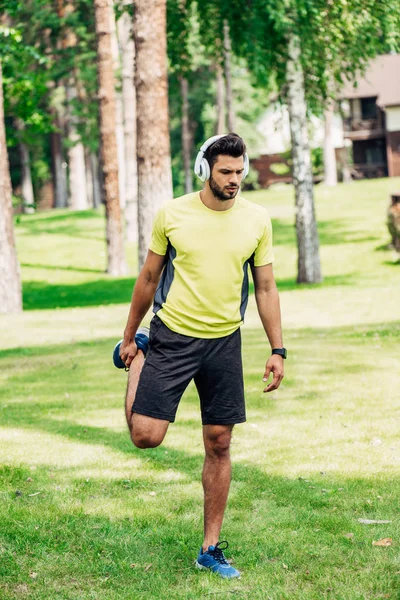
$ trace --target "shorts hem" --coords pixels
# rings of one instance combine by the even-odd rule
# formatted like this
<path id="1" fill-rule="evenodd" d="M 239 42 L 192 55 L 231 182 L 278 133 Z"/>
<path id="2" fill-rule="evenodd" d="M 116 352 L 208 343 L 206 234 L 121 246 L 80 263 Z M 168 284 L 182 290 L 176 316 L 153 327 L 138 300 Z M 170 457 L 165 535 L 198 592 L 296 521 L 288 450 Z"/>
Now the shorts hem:
<path id="1" fill-rule="evenodd" d="M 245 416 L 243 417 L 239 417 L 236 419 L 208 419 L 202 420 L 202 425 L 231 425 L 240 424 L 246 422 L 246 418 Z"/>
<path id="2" fill-rule="evenodd" d="M 131 412 L 134 413 L 141 414 L 145 416 L 149 416 L 158 419 L 162 420 L 166 420 L 172 423 L 175 421 L 175 416 L 160 414 L 162 413 L 157 413 L 149 410 L 138 408 L 140 409 L 138 409 L 133 406 Z"/>

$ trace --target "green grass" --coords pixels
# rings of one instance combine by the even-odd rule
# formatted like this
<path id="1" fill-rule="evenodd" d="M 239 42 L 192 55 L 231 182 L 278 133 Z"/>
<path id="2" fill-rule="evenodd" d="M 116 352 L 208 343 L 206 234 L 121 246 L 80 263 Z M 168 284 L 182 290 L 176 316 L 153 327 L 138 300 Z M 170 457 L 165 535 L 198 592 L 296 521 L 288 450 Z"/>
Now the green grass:
<path id="1" fill-rule="evenodd" d="M 243 344 L 248 422 L 235 428 L 232 453 L 234 463 L 232 487 L 222 537 L 230 542 L 235 565 L 244 572 L 241 581 L 226 582 L 195 570 L 192 564 L 202 538 L 202 493 L 200 480 L 203 457 L 198 401 L 193 386 L 188 389 L 162 447 L 147 451 L 136 450 L 129 442 L 122 407 L 126 376 L 112 367 L 110 353 L 124 326 L 135 269 L 135 248 L 127 248 L 133 278 L 111 279 L 104 274 L 103 216 L 97 212 L 23 215 L 17 227 L 18 247 L 24 283 L 24 315 L 1 317 L 0 386 L 1 403 L 0 426 L 0 598 L 67 599 L 96 599 L 231 598 L 292 600 L 400 598 L 399 568 L 399 405 L 400 271 L 388 246 L 385 213 L 389 192 L 398 189 L 399 179 L 355 183 L 332 190 L 316 188 L 324 284 L 296 287 L 296 254 L 291 187 L 247 195 L 267 205 L 274 220 L 277 278 L 280 285 L 286 345 L 290 349 L 282 388 L 267 397 L 262 394 L 262 372 L 268 351 L 252 298 L 243 332 Z M 392 521 L 382 525 L 362 525 L 358 518 Z M 391 536 L 391 547 L 375 547 L 372 542 Z"/>

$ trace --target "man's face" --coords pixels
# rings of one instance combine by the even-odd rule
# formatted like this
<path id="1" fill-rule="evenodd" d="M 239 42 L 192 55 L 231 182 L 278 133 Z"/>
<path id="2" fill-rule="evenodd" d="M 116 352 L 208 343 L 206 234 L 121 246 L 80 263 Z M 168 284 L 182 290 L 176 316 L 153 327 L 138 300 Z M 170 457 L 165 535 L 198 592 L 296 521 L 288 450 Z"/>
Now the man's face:
<path id="1" fill-rule="evenodd" d="M 243 156 L 237 158 L 226 155 L 219 155 L 213 167 L 209 181 L 210 188 L 216 198 L 222 201 L 232 200 L 238 193 L 243 176 L 244 166 L 244 160 Z"/>

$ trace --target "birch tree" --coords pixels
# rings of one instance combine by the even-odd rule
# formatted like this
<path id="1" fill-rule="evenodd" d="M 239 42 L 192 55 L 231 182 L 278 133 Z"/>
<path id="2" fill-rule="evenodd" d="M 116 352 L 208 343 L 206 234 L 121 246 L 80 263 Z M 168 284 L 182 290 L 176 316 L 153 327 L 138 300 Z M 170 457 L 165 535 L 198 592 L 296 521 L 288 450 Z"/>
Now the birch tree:
<path id="1" fill-rule="evenodd" d="M 170 152 L 168 99 L 166 21 L 166 0 L 134 0 L 134 22 L 133 26 L 136 54 L 136 63 L 135 82 L 137 97 L 137 144 L 138 166 L 138 206 L 139 228 L 139 268 L 143 265 L 149 244 L 153 220 L 156 212 L 164 201 L 173 197 Z"/>
<path id="2" fill-rule="evenodd" d="M 111 18 L 110 13 L 112 6 L 110 0 L 95 0 L 95 16 L 97 40 L 97 58 L 99 89 L 98 93 L 100 105 L 100 126 L 102 166 L 104 181 L 104 194 L 106 209 L 107 266 L 107 271 L 110 275 L 119 276 L 126 274 L 127 268 L 125 260 L 121 211 L 119 199 L 118 176 L 118 160 L 116 130 L 115 95 L 115 83 L 113 67 L 113 59 L 111 41 Z"/>
<path id="3" fill-rule="evenodd" d="M 22 311 L 22 297 L 19 267 L 16 250 L 13 223 L 12 194 L 11 183 L 6 142 L 4 119 L 3 84 L 2 71 L 2 65 L 0 59 L 0 313 L 14 313 Z"/>
<path id="4" fill-rule="evenodd" d="M 138 238 L 138 189 L 137 158 L 136 109 L 136 92 L 134 84 L 135 50 L 132 27 L 132 17 L 125 8 L 118 20 L 117 25 L 119 42 L 121 48 L 122 70 L 122 89 L 124 121 L 124 134 L 125 150 L 124 154 L 125 164 L 125 226 L 126 238 L 128 242 L 137 242 Z M 127 7 L 131 0 L 126 0 L 123 4 Z"/>
<path id="5" fill-rule="evenodd" d="M 126 204 L 125 193 L 125 149 L 124 126 L 124 109 L 122 91 L 119 83 L 119 79 L 122 66 L 117 33 L 117 26 L 115 17 L 114 2 L 115 1 L 111 0 L 110 7 L 110 20 L 111 42 L 112 54 L 113 58 L 114 76 L 116 84 L 115 91 L 116 128 L 117 147 L 118 157 L 118 170 L 119 192 L 120 205 L 124 212 Z"/>
<path id="6" fill-rule="evenodd" d="M 323 0 L 288 0 L 284 2 L 271 1 L 248 3 L 241 0 L 203 0 L 201 7 L 203 34 L 209 38 L 213 33 L 217 40 L 226 18 L 229 22 L 233 52 L 247 61 L 248 67 L 260 86 L 268 87 L 271 82 L 280 90 L 281 99 L 288 103 L 290 113 L 296 207 L 296 223 L 298 250 L 298 272 L 297 281 L 301 283 L 316 283 L 321 280 L 312 181 L 310 174 L 310 156 L 307 138 L 307 114 L 313 112 L 321 114 L 329 96 L 333 81 L 337 90 L 349 79 L 353 79 L 377 53 L 396 49 L 399 45 L 400 25 L 400 6 L 397 0 L 378 2 L 374 0 L 347 0 L 343 2 L 327 2 Z M 208 25 L 211 16 L 214 25 L 211 31 Z"/>
<path id="7" fill-rule="evenodd" d="M 300 39 L 294 34 L 289 38 L 289 45 L 287 67 L 287 97 L 292 145 L 293 175 L 296 203 L 296 227 L 298 254 L 298 282 L 310 282 L 317 283 L 321 281 L 321 271 L 319 255 L 319 246 L 313 197 L 313 178 L 307 124 L 307 109 L 305 97 L 304 78 L 300 57 Z"/>
<path id="8" fill-rule="evenodd" d="M 75 108 L 78 101 L 77 78 L 77 73 L 74 65 L 65 79 L 65 84 L 67 107 L 67 129 L 69 142 L 68 147 L 69 189 L 69 205 L 72 210 L 84 210 L 88 208 L 88 203 L 86 183 L 85 156 L 84 146 L 78 131 L 78 126 L 79 120 Z M 61 44 L 62 49 L 74 49 L 77 45 L 77 37 L 75 32 L 71 26 L 63 26 Z M 57 10 L 59 18 L 63 20 L 74 12 L 74 6 L 71 0 L 57 0 Z"/>

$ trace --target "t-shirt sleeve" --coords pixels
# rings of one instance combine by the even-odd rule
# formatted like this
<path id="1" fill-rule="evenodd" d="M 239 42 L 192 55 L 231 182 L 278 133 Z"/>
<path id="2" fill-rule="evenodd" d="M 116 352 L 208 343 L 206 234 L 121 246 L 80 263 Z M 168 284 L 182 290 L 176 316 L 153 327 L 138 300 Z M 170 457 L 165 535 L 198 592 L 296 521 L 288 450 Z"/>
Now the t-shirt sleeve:
<path id="1" fill-rule="evenodd" d="M 273 247 L 272 242 L 272 226 L 270 218 L 267 212 L 263 219 L 264 224 L 263 231 L 259 242 L 254 254 L 254 267 L 263 266 L 272 263 L 274 259 Z"/>
<path id="2" fill-rule="evenodd" d="M 153 224 L 152 235 L 149 247 L 150 250 L 159 255 L 163 256 L 167 253 L 168 239 L 165 233 L 165 205 L 159 209 L 157 213 Z"/>

